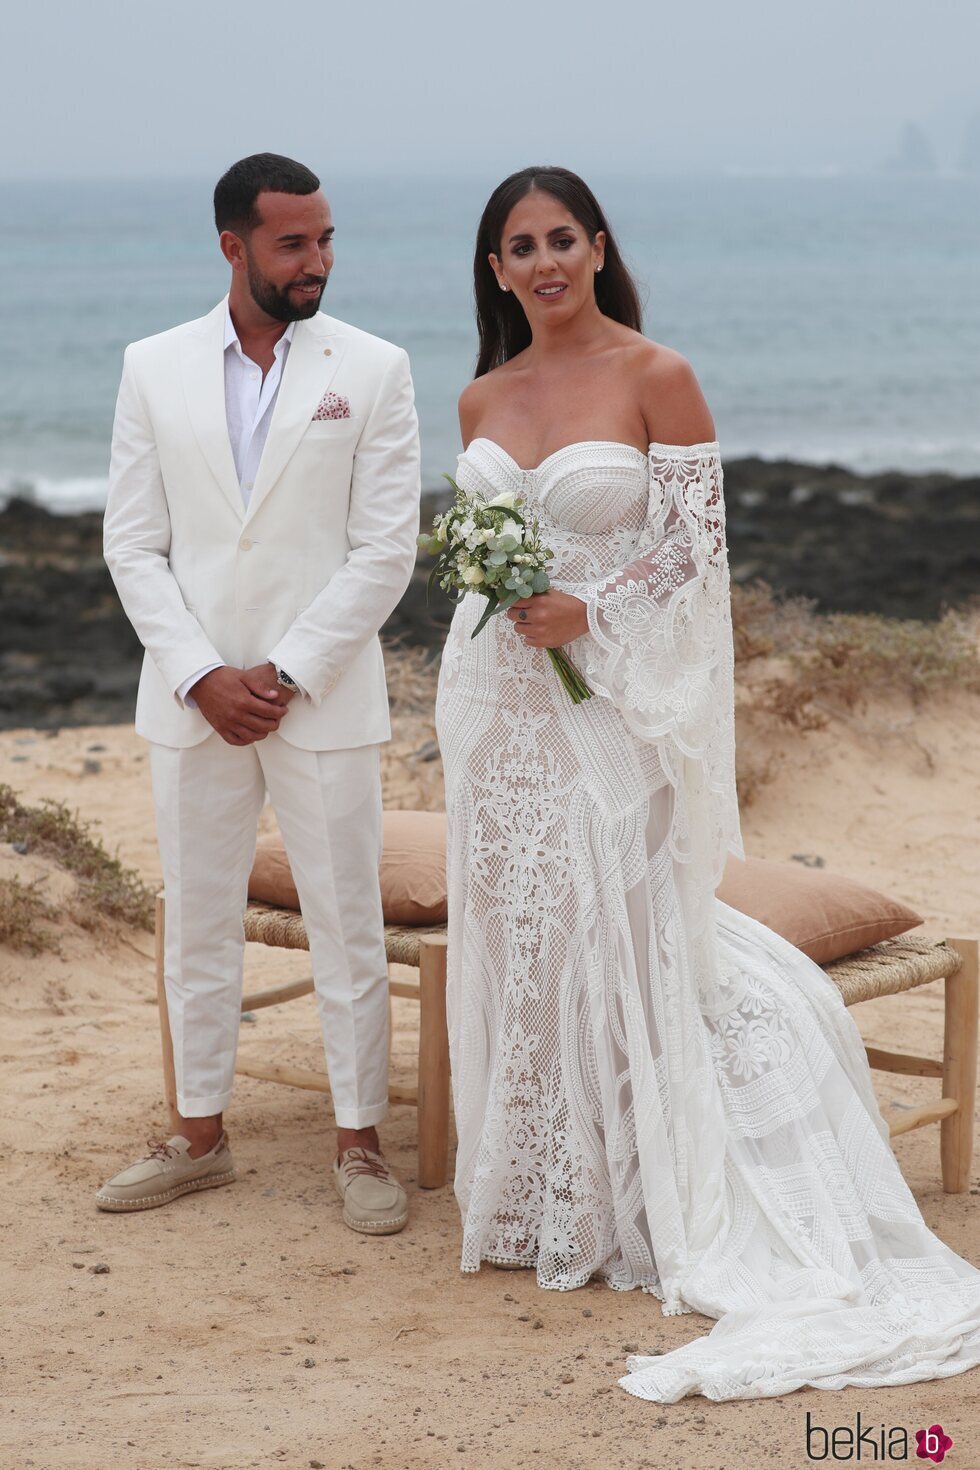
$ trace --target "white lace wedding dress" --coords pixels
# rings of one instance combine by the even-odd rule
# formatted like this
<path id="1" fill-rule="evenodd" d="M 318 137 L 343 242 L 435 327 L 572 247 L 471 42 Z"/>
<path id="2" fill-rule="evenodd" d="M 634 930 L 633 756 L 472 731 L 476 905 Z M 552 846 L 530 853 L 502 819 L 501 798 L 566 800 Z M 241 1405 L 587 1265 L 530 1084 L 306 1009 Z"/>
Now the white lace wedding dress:
<path id="1" fill-rule="evenodd" d="M 629 1357 L 624 1389 L 666 1403 L 696 1392 L 715 1400 L 782 1394 L 803 1385 L 876 1387 L 953 1375 L 980 1363 L 980 1273 L 928 1230 L 897 1165 L 873 1091 L 861 1037 L 830 978 L 797 948 L 714 897 L 729 850 L 743 857 L 735 788 L 733 660 L 721 469 L 717 443 L 636 448 L 606 441 L 571 444 L 527 471 L 491 440 L 478 438 L 459 459 L 458 483 L 491 496 L 512 488 L 540 521 L 556 586 L 587 599 L 590 631 L 567 648 L 596 695 L 574 707 L 542 651 L 527 647 L 503 615 L 470 641 L 484 600 L 468 595 L 455 612 L 440 670 L 436 717 L 446 776 L 449 896 L 449 1028 L 458 1150 L 455 1185 L 463 1223 L 462 1270 L 475 1272 L 483 1261 L 535 1263 L 540 1287 L 570 1290 L 597 1276 L 619 1290 L 638 1287 L 661 1298 L 664 1315 L 696 1311 L 719 1320 L 709 1333 L 666 1355 Z"/>

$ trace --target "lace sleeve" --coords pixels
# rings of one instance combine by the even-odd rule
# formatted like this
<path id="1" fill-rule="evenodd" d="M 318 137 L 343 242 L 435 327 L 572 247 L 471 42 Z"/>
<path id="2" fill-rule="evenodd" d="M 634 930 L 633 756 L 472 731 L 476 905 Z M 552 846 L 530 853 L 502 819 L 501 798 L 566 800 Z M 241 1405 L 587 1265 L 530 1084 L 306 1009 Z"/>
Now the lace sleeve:
<path id="1" fill-rule="evenodd" d="M 676 859 L 686 862 L 700 856 L 710 861 L 714 887 L 721 881 L 728 850 L 744 858 L 735 785 L 734 668 L 722 470 L 717 441 L 687 446 L 652 444 L 649 449 L 649 497 L 647 518 L 630 563 L 583 589 L 591 637 L 584 638 L 583 671 L 594 693 L 612 700 L 635 735 L 658 744 L 664 769 L 676 791 L 672 844 Z"/>

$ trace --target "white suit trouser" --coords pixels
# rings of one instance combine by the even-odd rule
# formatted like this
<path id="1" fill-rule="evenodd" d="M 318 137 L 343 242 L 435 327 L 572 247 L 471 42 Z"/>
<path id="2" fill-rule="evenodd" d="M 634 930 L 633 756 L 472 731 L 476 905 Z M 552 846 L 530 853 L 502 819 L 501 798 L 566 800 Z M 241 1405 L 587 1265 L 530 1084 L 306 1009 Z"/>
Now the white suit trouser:
<path id="1" fill-rule="evenodd" d="M 329 1080 L 338 1127 L 363 1128 L 379 1122 L 388 1112 L 388 983 L 379 880 L 382 828 L 379 745 L 316 752 L 296 748 L 274 733 L 244 748 L 230 745 L 215 732 L 197 745 L 181 749 L 150 743 L 150 764 L 166 904 L 164 971 L 174 1055 L 178 1108 L 183 1117 L 209 1116 L 225 1111 L 231 1096 L 240 1020 L 244 956 L 243 915 L 257 838 L 257 823 L 267 790 L 279 822 L 307 930 Z"/>

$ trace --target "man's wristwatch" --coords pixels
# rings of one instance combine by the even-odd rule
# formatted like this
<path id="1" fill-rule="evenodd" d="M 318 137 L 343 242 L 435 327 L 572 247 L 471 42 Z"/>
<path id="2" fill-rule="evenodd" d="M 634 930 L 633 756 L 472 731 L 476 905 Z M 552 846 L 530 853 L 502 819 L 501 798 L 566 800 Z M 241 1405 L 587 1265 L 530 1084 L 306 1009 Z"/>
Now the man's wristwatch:
<path id="1" fill-rule="evenodd" d="M 277 677 L 277 683 L 282 686 L 292 690 L 297 688 L 296 682 L 281 668 L 276 665 L 272 665 L 276 669 Z"/>

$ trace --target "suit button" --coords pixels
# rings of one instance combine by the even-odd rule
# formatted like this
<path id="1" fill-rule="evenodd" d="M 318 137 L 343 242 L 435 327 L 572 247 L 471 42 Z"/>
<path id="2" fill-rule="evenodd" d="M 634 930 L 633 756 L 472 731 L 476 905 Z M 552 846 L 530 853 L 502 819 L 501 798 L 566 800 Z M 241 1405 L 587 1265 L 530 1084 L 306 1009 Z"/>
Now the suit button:
<path id="1" fill-rule="evenodd" d="M 251 549 L 254 543 L 249 537 L 241 537 L 240 544 L 241 548 L 245 550 Z"/>
<path id="2" fill-rule="evenodd" d="M 324 356 L 328 356 L 332 355 L 332 349 L 328 347 L 324 349 Z"/>

